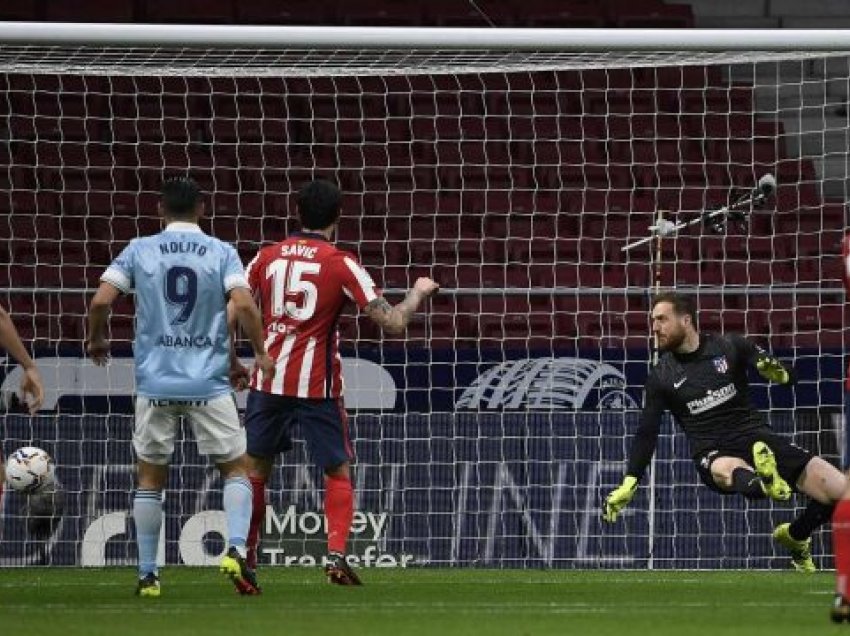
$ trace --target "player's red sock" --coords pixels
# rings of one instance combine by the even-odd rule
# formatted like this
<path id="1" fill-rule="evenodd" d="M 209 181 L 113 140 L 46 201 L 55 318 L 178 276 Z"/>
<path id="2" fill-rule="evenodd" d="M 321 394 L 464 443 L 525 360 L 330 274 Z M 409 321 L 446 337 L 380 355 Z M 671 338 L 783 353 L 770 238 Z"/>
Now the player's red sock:
<path id="1" fill-rule="evenodd" d="M 328 551 L 340 554 L 345 554 L 354 512 L 354 501 L 352 484 L 348 477 L 339 477 L 325 476 L 325 513 L 328 525 Z"/>
<path id="2" fill-rule="evenodd" d="M 836 579 L 836 592 L 846 598 L 848 590 L 847 586 L 850 575 L 850 499 L 841 499 L 835 507 L 832 526 L 833 540 L 833 548 L 835 555 Z"/>
<path id="3" fill-rule="evenodd" d="M 265 482 L 262 478 L 252 477 L 250 479 L 253 493 L 252 512 L 246 545 L 247 549 L 247 556 L 246 561 L 249 568 L 254 569 L 257 567 L 259 538 L 261 528 L 265 519 L 266 507 Z"/>

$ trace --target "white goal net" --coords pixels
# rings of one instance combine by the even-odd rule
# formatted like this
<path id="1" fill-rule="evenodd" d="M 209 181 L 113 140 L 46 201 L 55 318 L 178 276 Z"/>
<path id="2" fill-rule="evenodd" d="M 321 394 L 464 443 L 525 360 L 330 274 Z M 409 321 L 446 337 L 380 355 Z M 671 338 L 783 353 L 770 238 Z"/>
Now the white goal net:
<path id="1" fill-rule="evenodd" d="M 133 304 L 126 298 L 111 319 L 113 359 L 104 370 L 84 358 L 85 308 L 102 271 L 132 237 L 158 231 L 157 194 L 164 175 L 189 172 L 207 193 L 206 231 L 235 245 L 246 264 L 260 246 L 295 230 L 293 193 L 311 177 L 337 181 L 345 195 L 338 241 L 355 252 L 392 300 L 421 275 L 433 276 L 444 288 L 402 338 L 384 337 L 361 316 L 345 314 L 340 325 L 355 449 L 357 506 L 352 551 L 364 566 L 621 567 L 649 568 L 785 567 L 769 540 L 774 524 L 793 518 L 793 508 L 721 497 L 700 486 L 683 438 L 666 423 L 653 468 L 621 522 L 603 526 L 598 504 L 622 476 L 628 440 L 636 427 L 651 350 L 647 312 L 653 289 L 656 242 L 625 252 L 622 246 L 648 236 L 659 209 L 672 221 L 690 220 L 747 192 L 767 173 L 778 180 L 776 198 L 718 234 L 702 223 L 661 244 L 660 283 L 697 297 L 702 330 L 742 332 L 795 365 L 801 378 L 797 388 L 768 388 L 753 377 L 753 399 L 778 431 L 836 461 L 842 453 L 844 328 L 840 249 L 845 224 L 850 70 L 845 53 L 751 51 L 578 53 L 518 50 L 198 48 L 25 45 L 0 46 L 0 298 L 36 355 L 49 391 L 39 416 L 27 418 L 13 395 L 21 374 L 8 362 L 1 392 L 9 412 L 2 426 L 3 453 L 34 443 L 52 454 L 67 494 L 64 513 L 45 541 L 27 533 L 25 498 L 7 490 L 0 509 L 0 565 L 134 563 L 131 430 Z M 169 563 L 211 563 L 222 548 L 218 478 L 186 437 L 176 452 L 167 493 L 162 557 Z M 261 562 L 312 565 L 325 548 L 319 476 L 299 444 L 274 474 Z M 815 557 L 828 566 L 829 547 L 819 542 Z"/>

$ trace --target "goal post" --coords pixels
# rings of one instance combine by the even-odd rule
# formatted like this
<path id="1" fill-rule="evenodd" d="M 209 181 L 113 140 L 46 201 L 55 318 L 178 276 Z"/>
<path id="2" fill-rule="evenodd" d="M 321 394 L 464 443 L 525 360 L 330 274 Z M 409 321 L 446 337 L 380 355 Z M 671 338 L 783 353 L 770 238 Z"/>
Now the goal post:
<path id="1" fill-rule="evenodd" d="M 113 361 L 103 369 L 84 359 L 85 311 L 101 272 L 132 237 L 158 232 L 157 193 L 164 175 L 189 171 L 206 192 L 204 230 L 235 245 L 246 264 L 258 248 L 295 230 L 293 192 L 317 176 L 339 182 L 345 197 L 337 241 L 355 253 L 392 299 L 425 274 L 443 286 L 404 338 L 385 338 L 365 319 L 350 311 L 341 318 L 346 396 L 358 460 L 354 472 L 357 502 L 352 551 L 361 566 L 615 567 L 652 568 L 785 567 L 769 540 L 772 527 L 792 517 L 792 508 L 722 498 L 699 485 L 683 437 L 666 421 L 652 473 L 617 525 L 602 525 L 598 508 L 604 494 L 619 482 L 652 356 L 648 302 L 656 286 L 691 292 L 697 299 L 702 330 L 742 332 L 797 366 L 801 380 L 795 389 L 769 388 L 754 377 L 753 400 L 779 432 L 830 458 L 839 454 L 846 338 L 840 250 L 846 219 L 850 31 L 421 29 L 0 23 L 0 271 L 3 302 L 36 355 L 48 388 L 44 410 L 33 419 L 22 414 L 14 394 L 21 372 L 8 362 L 0 393 L 7 409 L 1 442 L 4 455 L 23 445 L 40 445 L 55 457 L 58 475 L 71 497 L 47 542 L 27 535 L 23 497 L 7 491 L 0 516 L 0 564 L 103 565 L 133 563 L 135 548 L 129 515 L 132 489 L 133 298 L 124 299 L 112 318 Z M 217 476 L 182 435 L 170 474 L 162 555 L 167 563 L 212 564 L 223 544 Z M 320 475 L 299 443 L 274 473 L 262 555 L 265 565 L 312 565 L 324 549 Z M 702 222 L 703 216 L 747 195 L 766 174 L 776 179 L 775 197 L 762 207 L 742 207 L 743 224 Z M 653 234 L 660 209 L 672 224 L 701 220 L 663 240 Z M 821 539 L 814 550 L 822 565 L 830 565 L 828 545 Z"/>

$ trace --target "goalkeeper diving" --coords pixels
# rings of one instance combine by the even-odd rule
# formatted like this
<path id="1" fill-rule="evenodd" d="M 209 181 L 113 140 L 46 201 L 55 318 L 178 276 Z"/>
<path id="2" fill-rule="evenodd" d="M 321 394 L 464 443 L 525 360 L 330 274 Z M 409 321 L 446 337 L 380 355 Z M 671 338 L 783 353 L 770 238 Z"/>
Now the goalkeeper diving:
<path id="1" fill-rule="evenodd" d="M 698 332 L 695 307 L 691 298 L 675 292 L 664 292 L 654 298 L 651 313 L 652 328 L 662 355 L 650 373 L 645 386 L 645 405 L 639 427 L 632 441 L 624 481 L 605 498 L 603 520 L 613 524 L 631 500 L 654 453 L 664 410 L 668 410 L 686 435 L 698 475 L 708 488 L 725 495 L 738 494 L 753 500 L 768 498 L 777 501 L 787 501 L 794 490 L 806 494 L 811 500 L 794 522 L 777 525 L 772 538 L 790 552 L 793 567 L 799 571 L 812 572 L 816 569 L 811 553 L 811 536 L 815 529 L 828 521 L 847 484 L 845 476 L 828 462 L 775 433 L 750 403 L 747 370 L 752 364 L 762 377 L 774 383 L 789 385 L 795 381 L 793 372 L 759 346 L 736 334 L 716 335 Z"/>

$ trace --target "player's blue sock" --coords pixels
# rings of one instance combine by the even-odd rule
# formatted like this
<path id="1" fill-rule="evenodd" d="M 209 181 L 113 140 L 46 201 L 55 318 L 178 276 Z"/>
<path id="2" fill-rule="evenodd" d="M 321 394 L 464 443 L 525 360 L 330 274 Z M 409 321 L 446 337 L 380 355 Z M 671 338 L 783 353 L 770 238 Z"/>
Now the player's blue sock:
<path id="1" fill-rule="evenodd" d="M 133 516 L 136 529 L 139 565 L 139 574 L 140 578 L 152 573 L 157 574 L 156 558 L 162 522 L 162 500 L 161 491 L 138 489 L 135 494 L 133 505 Z"/>
<path id="2" fill-rule="evenodd" d="M 242 557 L 246 558 L 246 540 L 249 528 L 252 511 L 253 490 L 247 477 L 233 477 L 227 479 L 224 484 L 223 495 L 224 510 L 227 518 L 229 545 L 235 547 Z"/>

